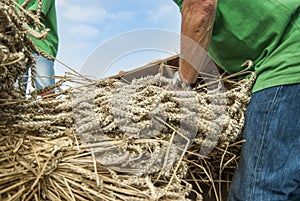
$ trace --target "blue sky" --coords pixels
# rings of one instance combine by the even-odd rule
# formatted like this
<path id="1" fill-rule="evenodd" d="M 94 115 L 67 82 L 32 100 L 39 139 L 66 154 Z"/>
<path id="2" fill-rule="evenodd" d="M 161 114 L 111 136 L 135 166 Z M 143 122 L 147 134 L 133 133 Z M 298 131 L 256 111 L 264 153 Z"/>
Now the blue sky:
<path id="1" fill-rule="evenodd" d="M 87 58 L 94 52 L 102 46 L 117 37 L 123 36 L 126 33 L 142 29 L 160 29 L 167 30 L 179 34 L 180 32 L 180 14 L 177 5 L 171 0 L 86 0 L 58 0 L 56 3 L 58 19 L 58 27 L 60 39 L 59 49 L 57 58 L 75 70 L 80 71 Z M 119 70 L 129 70 L 160 58 L 164 58 L 169 56 L 161 51 L 149 50 L 135 52 L 125 55 L 114 64 L 107 75 L 117 74 Z M 162 37 L 156 37 L 145 34 L 143 39 L 146 41 L 157 42 L 169 47 L 169 43 Z M 56 63 L 55 68 L 56 74 L 63 75 L 68 69 Z M 93 70 L 97 71 L 108 66 L 102 66 L 101 57 L 97 62 L 98 66 L 95 66 Z M 103 52 L 113 52 L 120 47 L 112 46 L 107 49 Z M 179 41 L 173 48 L 175 54 L 178 50 Z M 129 46 L 134 45 L 134 41 L 126 45 Z"/>

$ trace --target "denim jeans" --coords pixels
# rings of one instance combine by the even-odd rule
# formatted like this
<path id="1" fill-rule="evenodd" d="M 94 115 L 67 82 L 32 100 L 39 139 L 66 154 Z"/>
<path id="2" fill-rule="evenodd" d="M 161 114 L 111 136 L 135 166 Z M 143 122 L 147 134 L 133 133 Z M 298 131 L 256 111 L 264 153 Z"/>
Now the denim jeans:
<path id="1" fill-rule="evenodd" d="M 35 80 L 36 89 L 38 89 L 46 87 L 55 83 L 55 78 L 49 76 L 54 76 L 54 62 L 36 54 L 34 54 L 35 59 L 36 63 L 35 68 Z M 22 81 L 26 84 L 28 80 L 28 72 L 26 72 Z"/>
<path id="2" fill-rule="evenodd" d="M 246 113 L 246 120 L 243 134 L 246 141 L 243 146 L 238 168 L 235 173 L 230 189 L 229 200 L 232 201 L 300 201 L 300 84 L 288 85 L 273 87 L 254 93 L 248 106 Z"/>

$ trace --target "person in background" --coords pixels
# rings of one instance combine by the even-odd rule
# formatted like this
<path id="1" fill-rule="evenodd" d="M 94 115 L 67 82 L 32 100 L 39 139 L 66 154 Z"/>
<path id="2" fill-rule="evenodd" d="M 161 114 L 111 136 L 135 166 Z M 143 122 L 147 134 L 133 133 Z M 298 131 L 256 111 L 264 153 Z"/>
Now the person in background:
<path id="1" fill-rule="evenodd" d="M 174 0 L 181 8 L 182 17 L 181 34 L 188 37 L 204 48 L 221 68 L 230 74 L 243 70 L 242 63 L 249 59 L 253 61 L 253 66 L 251 70 L 258 74 L 252 90 L 252 97 L 247 108 L 243 136 L 246 141 L 243 145 L 238 167 L 232 181 L 229 194 L 229 201 L 293 201 L 300 200 L 300 71 L 300 5 L 299 0 L 272 0 L 266 1 L 254 0 L 199 0 Z M 200 73 L 186 60 L 197 54 L 182 41 L 180 65 L 178 72 L 180 81 L 189 84 L 193 84 Z"/>
<path id="2" fill-rule="evenodd" d="M 39 15 L 41 21 L 49 31 L 47 37 L 44 39 L 39 39 L 32 37 L 33 41 L 39 49 L 45 52 L 55 58 L 57 54 L 59 41 L 57 27 L 57 18 L 56 13 L 55 0 L 43 0 L 41 10 L 40 17 Z M 54 59 L 50 60 L 40 55 L 34 54 L 36 62 L 35 69 L 36 70 L 35 75 L 35 80 L 34 80 L 36 88 L 39 89 L 46 87 L 55 83 L 55 79 L 53 76 L 55 75 L 54 68 Z M 26 5 L 25 9 L 29 11 L 29 13 L 33 14 L 37 14 L 38 7 L 39 1 L 37 0 L 32 0 Z M 22 5 L 28 2 L 25 0 L 17 0 L 18 5 Z M 23 82 L 27 84 L 28 76 L 28 72 L 24 77 Z"/>

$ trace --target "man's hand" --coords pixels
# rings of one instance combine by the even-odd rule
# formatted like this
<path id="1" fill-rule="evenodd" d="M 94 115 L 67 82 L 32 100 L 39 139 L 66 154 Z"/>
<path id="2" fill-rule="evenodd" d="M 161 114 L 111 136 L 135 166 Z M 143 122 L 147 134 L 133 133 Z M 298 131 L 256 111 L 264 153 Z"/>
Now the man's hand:
<path id="1" fill-rule="evenodd" d="M 176 89 L 187 90 L 192 90 L 191 84 L 183 81 L 181 78 L 179 71 L 176 71 L 173 76 L 172 81 L 172 88 Z"/>

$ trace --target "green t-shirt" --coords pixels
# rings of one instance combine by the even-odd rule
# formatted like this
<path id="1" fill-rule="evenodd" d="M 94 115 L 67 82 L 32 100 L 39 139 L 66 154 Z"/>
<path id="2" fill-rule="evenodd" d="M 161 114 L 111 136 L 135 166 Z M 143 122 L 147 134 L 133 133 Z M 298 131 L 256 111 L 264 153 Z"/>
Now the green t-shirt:
<path id="1" fill-rule="evenodd" d="M 54 57 L 56 57 L 58 49 L 58 41 L 57 22 L 56 15 L 55 0 L 45 0 L 43 1 L 42 2 L 42 7 L 41 12 L 43 13 L 44 17 L 45 18 L 40 21 L 45 25 L 45 27 L 51 30 L 48 33 L 47 38 L 42 40 L 32 37 L 33 42 L 37 45 L 38 48 L 53 56 Z M 38 2 L 37 0 L 31 0 L 28 5 L 27 4 L 26 10 L 37 10 Z M 16 0 L 16 1 L 19 5 L 23 4 L 25 0 Z"/>
<path id="2" fill-rule="evenodd" d="M 250 59 L 254 62 L 254 66 L 252 70 L 258 75 L 256 82 L 253 88 L 253 92 L 255 92 L 269 87 L 288 84 L 300 83 L 300 5 L 299 0 L 268 0 L 270 1 L 254 0 L 245 1 L 241 0 L 219 0 L 218 5 L 211 43 L 209 52 L 216 63 L 229 73 L 235 73 L 244 69 L 240 66 L 245 60 Z"/>
<path id="3" fill-rule="evenodd" d="M 181 10 L 182 8 L 182 6 L 183 0 L 173 0 L 180 8 Z"/>

